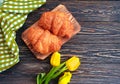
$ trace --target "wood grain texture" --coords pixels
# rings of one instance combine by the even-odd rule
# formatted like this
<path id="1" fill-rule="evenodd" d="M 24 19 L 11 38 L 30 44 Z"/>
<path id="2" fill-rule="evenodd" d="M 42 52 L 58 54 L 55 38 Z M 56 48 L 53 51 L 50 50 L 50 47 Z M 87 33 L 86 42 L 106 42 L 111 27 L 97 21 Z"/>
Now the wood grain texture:
<path id="1" fill-rule="evenodd" d="M 61 50 L 62 57 L 62 61 L 64 61 L 73 55 L 77 55 L 81 60 L 81 65 L 77 71 L 73 72 L 73 76 L 71 81 L 70 84 L 120 84 L 120 12 L 120 4 L 119 6 L 120 1 L 87 1 L 73 0 L 75 1 L 69 0 L 47 0 L 47 4 L 35 11 L 30 14 L 29 14 L 28 18 L 26 22 L 21 29 L 17 31 L 17 36 L 16 40 L 19 46 L 20 50 L 20 62 L 12 68 L 0 74 L 0 84 L 36 84 L 36 82 L 35 78 L 38 73 L 43 72 L 48 72 L 50 69 L 49 58 L 43 61 L 40 61 L 35 58 L 31 52 L 24 43 L 21 38 L 21 35 L 24 30 L 30 26 L 39 19 L 40 15 L 44 12 L 52 9 L 58 5 L 60 3 L 65 5 L 78 21 L 81 24 L 82 28 L 81 32 L 80 32 L 65 44 L 64 45 Z M 52 81 L 51 82 L 50 84 L 57 84 L 57 79 Z"/>

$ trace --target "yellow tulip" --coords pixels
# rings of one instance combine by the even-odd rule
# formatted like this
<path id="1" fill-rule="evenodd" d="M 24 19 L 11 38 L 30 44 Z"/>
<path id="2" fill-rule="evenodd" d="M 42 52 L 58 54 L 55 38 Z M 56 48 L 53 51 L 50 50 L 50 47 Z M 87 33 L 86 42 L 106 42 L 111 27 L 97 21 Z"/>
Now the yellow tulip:
<path id="1" fill-rule="evenodd" d="M 78 57 L 74 56 L 73 57 L 67 60 L 66 63 L 67 68 L 71 71 L 74 71 L 79 67 L 80 63 L 80 59 Z"/>
<path id="2" fill-rule="evenodd" d="M 52 66 L 59 66 L 60 64 L 60 57 L 61 57 L 59 52 L 54 52 L 51 57 L 50 62 Z"/>
<path id="3" fill-rule="evenodd" d="M 70 72 L 64 72 L 64 75 L 63 76 L 59 78 L 58 84 L 68 84 L 70 82 L 72 75 Z"/>

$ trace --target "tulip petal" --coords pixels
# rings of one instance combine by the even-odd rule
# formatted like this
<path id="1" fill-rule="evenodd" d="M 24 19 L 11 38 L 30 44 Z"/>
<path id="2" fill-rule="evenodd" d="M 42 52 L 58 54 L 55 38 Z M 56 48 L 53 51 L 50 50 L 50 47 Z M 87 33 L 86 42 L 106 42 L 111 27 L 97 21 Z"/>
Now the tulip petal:
<path id="1" fill-rule="evenodd" d="M 80 65 L 80 59 L 78 57 L 74 56 L 73 57 L 66 61 L 66 65 L 69 70 L 71 71 L 75 71 Z"/>
<path id="2" fill-rule="evenodd" d="M 58 52 L 54 52 L 51 57 L 51 58 L 50 62 L 52 66 L 59 66 L 60 64 L 60 53 Z"/>

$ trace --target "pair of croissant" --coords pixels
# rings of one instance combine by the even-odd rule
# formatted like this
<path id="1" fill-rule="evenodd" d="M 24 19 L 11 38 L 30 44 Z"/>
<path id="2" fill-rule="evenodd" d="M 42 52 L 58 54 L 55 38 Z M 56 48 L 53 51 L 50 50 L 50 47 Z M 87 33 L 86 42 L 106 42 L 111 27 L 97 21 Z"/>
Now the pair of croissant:
<path id="1" fill-rule="evenodd" d="M 46 12 L 44 13 L 43 13 L 39 21 L 38 22 L 38 26 L 34 27 L 31 27 L 27 32 L 26 36 L 32 46 L 34 50 L 34 51 L 38 52 L 42 54 L 48 54 L 48 53 L 60 50 L 61 47 L 63 43 L 63 39 L 65 38 L 67 39 L 71 38 L 71 37 L 73 33 L 74 27 L 72 23 L 70 21 L 67 14 L 66 14 L 62 12 Z"/>

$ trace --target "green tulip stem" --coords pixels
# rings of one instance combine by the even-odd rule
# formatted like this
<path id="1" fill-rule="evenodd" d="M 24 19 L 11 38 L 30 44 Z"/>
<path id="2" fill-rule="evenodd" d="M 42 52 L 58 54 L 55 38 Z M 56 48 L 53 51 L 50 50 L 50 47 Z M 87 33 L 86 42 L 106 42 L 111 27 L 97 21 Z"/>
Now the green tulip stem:
<path id="1" fill-rule="evenodd" d="M 52 68 L 48 74 L 44 77 L 42 81 L 45 81 L 47 77 L 49 77 L 50 74 L 54 72 L 55 68 L 56 67 L 52 67 Z"/>
<path id="2" fill-rule="evenodd" d="M 64 64 L 65 66 L 65 62 L 63 62 L 63 63 L 56 67 L 55 68 L 52 73 L 51 72 L 49 76 L 47 76 L 46 82 L 45 80 L 45 84 L 48 84 L 51 79 L 54 79 L 51 77 L 55 76 L 53 75 L 57 73 L 59 69 L 61 69 L 63 73 L 63 69 L 65 68 Z M 61 71 L 60 72 L 61 74 Z M 57 77 L 57 76 L 56 75 L 56 77 Z"/>
<path id="3" fill-rule="evenodd" d="M 66 66 L 63 68 L 58 72 L 54 75 L 53 74 L 52 79 L 56 78 L 57 77 L 62 73 L 67 70 L 67 67 Z"/>
<path id="4" fill-rule="evenodd" d="M 37 75 L 37 84 L 43 84 L 44 83 L 44 84 L 48 84 L 50 80 L 56 77 L 61 74 L 60 73 L 61 73 L 67 69 L 65 67 L 66 62 L 61 63 L 59 66 L 57 66 L 56 67 L 54 66 L 52 67 L 52 69 L 49 71 L 49 73 L 43 77 L 42 79 L 40 79 L 40 75 L 39 74 Z M 54 74 L 56 74 L 57 73 L 58 75 L 56 75 L 54 76 Z M 60 71 L 60 69 L 62 70 Z M 58 73 L 57 72 L 58 72 Z"/>
<path id="5" fill-rule="evenodd" d="M 39 82 L 40 78 L 40 74 L 38 74 L 37 77 L 37 84 L 40 84 L 40 80 Z"/>

